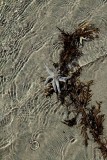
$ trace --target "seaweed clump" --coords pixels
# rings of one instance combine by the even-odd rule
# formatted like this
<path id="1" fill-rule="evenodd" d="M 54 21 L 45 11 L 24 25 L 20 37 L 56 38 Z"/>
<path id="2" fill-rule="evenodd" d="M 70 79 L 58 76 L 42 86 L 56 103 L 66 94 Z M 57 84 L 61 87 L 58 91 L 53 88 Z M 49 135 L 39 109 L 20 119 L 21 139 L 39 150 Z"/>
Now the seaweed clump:
<path id="1" fill-rule="evenodd" d="M 103 124 L 104 118 L 104 114 L 101 113 L 101 102 L 96 102 L 96 105 L 90 106 L 90 103 L 92 95 L 91 87 L 93 84 L 93 80 L 91 80 L 87 82 L 82 82 L 80 81 L 80 77 L 82 69 L 79 64 L 78 61 L 79 59 L 83 54 L 81 50 L 81 47 L 83 47 L 84 41 L 89 41 L 93 40 L 98 37 L 99 29 L 94 26 L 93 24 L 86 23 L 79 25 L 78 29 L 77 29 L 72 33 L 65 32 L 65 31 L 59 28 L 57 29 L 61 32 L 59 37 L 60 43 L 62 46 L 62 51 L 60 52 L 60 56 L 59 61 L 56 66 L 57 67 L 59 68 L 60 73 L 63 77 L 66 76 L 70 76 L 66 83 L 62 83 L 61 86 L 61 93 L 57 94 L 61 104 L 64 104 L 68 109 L 69 107 L 69 113 L 71 112 L 75 113 L 75 114 L 74 118 L 65 120 L 62 122 L 70 127 L 77 124 L 77 120 L 79 116 L 80 115 L 81 115 L 80 122 L 79 120 L 79 124 L 81 127 L 81 134 L 83 135 L 84 139 L 84 143 L 87 148 L 89 139 L 89 132 L 93 138 L 94 142 L 96 142 L 101 152 L 104 159 L 107 158 L 107 140 L 103 139 L 103 131 L 104 129 Z M 47 95 L 49 95 L 53 94 L 52 86 L 46 91 Z"/>

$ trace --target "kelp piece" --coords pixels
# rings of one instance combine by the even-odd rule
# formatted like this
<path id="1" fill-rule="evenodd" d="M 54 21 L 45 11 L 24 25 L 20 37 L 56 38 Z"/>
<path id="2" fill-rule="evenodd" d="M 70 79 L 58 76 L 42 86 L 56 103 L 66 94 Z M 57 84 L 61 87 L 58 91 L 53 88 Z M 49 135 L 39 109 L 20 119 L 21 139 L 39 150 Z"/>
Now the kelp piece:
<path id="1" fill-rule="evenodd" d="M 65 82 L 67 83 L 61 83 L 61 93 L 57 96 L 61 103 L 62 104 L 64 104 L 68 109 L 69 107 L 69 113 L 71 112 L 75 112 L 75 114 L 74 118 L 65 120 L 61 122 L 71 127 L 78 124 L 77 121 L 78 116 L 81 115 L 79 126 L 81 127 L 81 133 L 84 138 L 84 143 L 86 147 L 88 146 L 88 142 L 90 138 L 89 133 L 90 133 L 93 138 L 94 142 L 98 145 L 98 150 L 99 148 L 101 152 L 104 159 L 107 158 L 107 141 L 103 137 L 103 132 L 104 128 L 103 126 L 104 118 L 104 114 L 101 113 L 101 102 L 96 102 L 96 105 L 94 105 L 90 106 L 90 102 L 92 97 L 91 85 L 93 85 L 93 80 L 86 82 L 82 82 L 80 81 L 80 77 L 82 69 L 79 65 L 78 60 L 83 54 L 81 50 L 80 51 L 80 46 L 83 46 L 83 41 L 90 41 L 95 39 L 93 38 L 98 38 L 99 29 L 97 28 L 92 24 L 86 23 L 84 23 L 79 25 L 77 29 L 72 33 L 65 32 L 64 30 L 57 27 L 60 32 L 59 40 L 61 45 L 62 45 L 62 49 L 59 56 L 59 61 L 58 63 L 54 63 L 55 66 L 59 68 L 60 74 L 63 77 L 67 77 L 71 73 L 72 73 L 70 78 Z M 45 91 L 46 95 L 52 95 L 54 92 L 53 88 L 52 90 L 52 85 L 50 85 Z M 72 68 L 75 70 L 71 71 L 71 69 Z"/>

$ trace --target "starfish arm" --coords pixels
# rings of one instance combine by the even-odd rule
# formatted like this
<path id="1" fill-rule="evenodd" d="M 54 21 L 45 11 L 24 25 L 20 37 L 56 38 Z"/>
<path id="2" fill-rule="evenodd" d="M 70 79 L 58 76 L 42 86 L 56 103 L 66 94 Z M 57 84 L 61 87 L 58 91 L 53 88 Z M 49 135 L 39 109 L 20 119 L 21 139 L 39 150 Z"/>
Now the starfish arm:
<path id="1" fill-rule="evenodd" d="M 61 77 L 60 76 L 59 81 L 64 82 L 65 82 L 69 79 L 71 78 L 69 77 Z"/>
<path id="2" fill-rule="evenodd" d="M 49 67 L 45 64 L 44 63 L 46 70 L 50 76 L 54 76 L 54 73 L 51 69 L 47 68 Z"/>
<path id="3" fill-rule="evenodd" d="M 58 81 L 65 82 L 66 82 L 66 79 L 63 77 L 62 77 L 58 79 L 60 80 Z"/>
<path id="4" fill-rule="evenodd" d="M 57 92 L 57 89 L 56 84 L 54 78 L 52 81 L 52 85 L 55 92 Z"/>
<path id="5" fill-rule="evenodd" d="M 45 81 L 44 84 L 47 85 L 48 83 L 52 78 L 52 76 L 48 76 Z"/>
<path id="6" fill-rule="evenodd" d="M 80 44 L 82 45 L 83 44 L 83 40 L 87 40 L 88 39 L 84 37 L 80 37 Z"/>
<path id="7" fill-rule="evenodd" d="M 59 81 L 58 79 L 55 79 L 55 83 L 57 87 L 58 93 L 61 93 Z"/>

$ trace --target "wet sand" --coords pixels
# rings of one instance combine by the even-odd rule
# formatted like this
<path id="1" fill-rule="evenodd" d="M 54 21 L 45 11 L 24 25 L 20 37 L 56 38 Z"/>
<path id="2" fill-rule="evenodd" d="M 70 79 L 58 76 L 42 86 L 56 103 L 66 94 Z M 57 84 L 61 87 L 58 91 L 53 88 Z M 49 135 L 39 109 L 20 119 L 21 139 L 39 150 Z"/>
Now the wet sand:
<path id="1" fill-rule="evenodd" d="M 94 148 L 97 146 L 94 142 L 91 136 L 90 137 L 89 145 L 87 149 L 84 147 L 82 134 L 79 127 L 75 126 L 71 128 L 62 123 L 61 122 L 67 112 L 65 107 L 60 105 L 57 101 L 57 98 L 55 94 L 50 98 L 46 98 L 44 95 L 44 82 L 42 82 L 41 77 L 48 77 L 44 64 L 45 63 L 52 67 L 52 61 L 58 62 L 58 54 L 62 48 L 58 44 L 58 38 L 59 32 L 55 26 L 73 32 L 81 22 L 86 21 L 95 24 L 96 27 L 100 28 L 99 39 L 95 39 L 94 41 L 86 42 L 82 50 L 84 54 L 79 61 L 80 66 L 84 66 L 82 71 L 81 80 L 85 81 L 90 80 L 94 80 L 94 84 L 92 88 L 93 95 L 91 104 L 95 104 L 96 101 L 102 101 L 102 113 L 105 113 L 104 130 L 104 135 L 107 139 L 107 64 L 107 34 L 106 36 L 107 28 L 107 0 L 64 0 L 66 1 L 58 0 L 7 0 L 0 0 L 0 160 L 103 160 L 100 151 Z"/>

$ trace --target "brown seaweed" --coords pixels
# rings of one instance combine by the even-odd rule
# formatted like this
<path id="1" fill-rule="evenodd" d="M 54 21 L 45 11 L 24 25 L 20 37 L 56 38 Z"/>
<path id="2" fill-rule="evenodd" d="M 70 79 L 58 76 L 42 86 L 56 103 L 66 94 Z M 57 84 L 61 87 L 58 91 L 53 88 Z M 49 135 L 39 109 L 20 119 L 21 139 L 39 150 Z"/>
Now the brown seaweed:
<path id="1" fill-rule="evenodd" d="M 65 32 L 65 31 L 57 27 L 59 30 L 61 34 L 59 37 L 60 43 L 62 44 L 62 48 L 63 48 L 60 54 L 60 59 L 59 61 L 61 73 L 65 73 L 65 74 L 69 72 L 68 65 L 69 61 L 71 64 L 73 61 L 77 61 L 82 55 L 82 53 L 79 48 L 80 44 L 81 46 L 80 41 L 81 37 L 82 37 L 87 40 L 90 41 L 88 40 L 93 40 L 93 39 L 98 37 L 99 29 L 94 27 L 95 26 L 87 23 L 86 23 L 82 25 L 81 24 L 77 30 L 76 28 L 76 31 L 72 33 Z"/>
<path id="2" fill-rule="evenodd" d="M 93 24 L 86 23 L 79 25 L 78 29 L 77 29 L 72 33 L 65 32 L 64 30 L 57 27 L 60 32 L 59 40 L 61 45 L 62 45 L 62 50 L 60 53 L 59 61 L 58 63 L 54 63 L 53 65 L 60 68 L 60 74 L 64 76 L 69 76 L 70 72 L 72 73 L 71 76 L 67 82 L 61 84 L 61 94 L 58 94 L 58 100 L 68 108 L 70 108 L 70 112 L 75 112 L 75 117 L 71 119 L 68 119 L 61 122 L 71 127 L 77 124 L 77 121 L 78 115 L 81 115 L 80 123 L 79 124 L 81 127 L 81 134 L 83 135 L 84 139 L 84 143 L 87 148 L 88 145 L 89 138 L 89 132 L 93 138 L 94 142 L 98 145 L 98 150 L 99 148 L 101 152 L 104 159 L 107 158 L 107 141 L 103 137 L 103 131 L 104 129 L 103 124 L 104 118 L 104 114 L 101 113 L 101 102 L 96 102 L 96 105 L 94 105 L 90 106 L 90 103 L 92 96 L 91 86 L 93 85 L 93 80 L 91 80 L 87 82 L 82 82 L 80 81 L 80 77 L 82 69 L 78 64 L 78 60 L 83 54 L 80 48 L 80 46 L 84 47 L 83 46 L 82 40 L 89 41 L 94 40 L 94 38 L 98 38 L 99 29 L 94 26 Z M 51 85 L 45 90 L 46 95 L 52 95 L 54 91 Z M 71 68 L 69 66 L 69 64 L 71 64 Z M 71 69 L 72 68 L 73 68 L 73 72 Z"/>
<path id="3" fill-rule="evenodd" d="M 63 122 L 61 123 L 63 123 L 69 126 L 70 127 L 71 127 L 77 124 L 76 117 L 73 118 L 68 120 L 61 121 Z"/>

